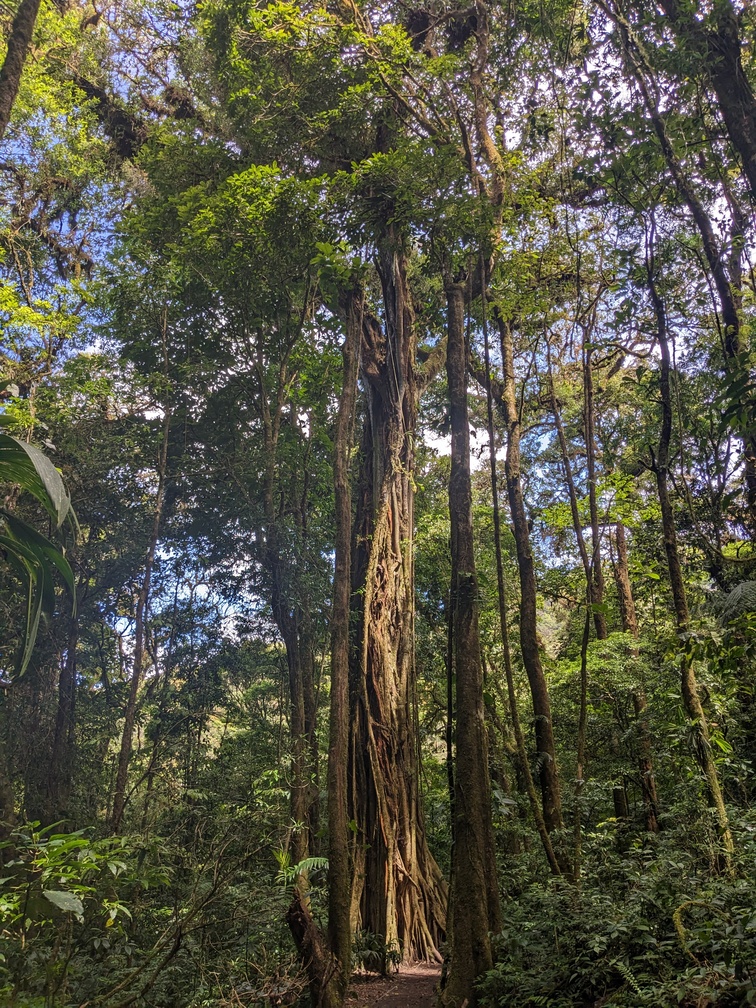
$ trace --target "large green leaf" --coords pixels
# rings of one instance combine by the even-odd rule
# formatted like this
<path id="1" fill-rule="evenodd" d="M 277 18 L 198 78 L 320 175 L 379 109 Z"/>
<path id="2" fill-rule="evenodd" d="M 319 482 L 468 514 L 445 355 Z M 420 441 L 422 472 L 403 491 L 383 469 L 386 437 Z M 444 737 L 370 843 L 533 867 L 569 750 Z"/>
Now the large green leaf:
<path id="1" fill-rule="evenodd" d="M 34 549 L 10 535 L 0 535 L 0 547 L 8 564 L 15 572 L 24 587 L 27 597 L 25 622 L 20 648 L 16 660 L 14 669 L 16 676 L 22 676 L 28 666 L 37 636 L 43 611 L 52 612 L 54 607 L 54 587 L 47 562 Z"/>
<path id="2" fill-rule="evenodd" d="M 52 571 L 57 570 L 63 578 L 75 601 L 75 585 L 73 573 L 64 555 L 51 543 L 21 519 L 0 509 L 0 518 L 5 520 L 7 535 L 0 534 L 0 547 L 8 564 L 15 572 L 24 587 L 27 596 L 25 621 L 21 644 L 15 664 L 15 674 L 20 677 L 27 669 L 36 640 L 42 615 L 52 615 L 55 605 L 55 585 Z"/>
<path id="3" fill-rule="evenodd" d="M 71 502 L 60 475 L 50 460 L 36 447 L 4 433 L 0 433 L 0 482 L 18 485 L 32 494 L 42 503 L 53 518 L 57 526 L 61 525 L 71 511 Z"/>
<path id="4" fill-rule="evenodd" d="M 26 522 L 9 512 L 0 508 L 0 514 L 6 523 L 10 534 L 17 543 L 22 543 L 27 550 L 31 552 L 41 566 L 54 566 L 63 578 L 69 590 L 73 593 L 75 589 L 74 575 L 66 558 L 60 549 Z"/>
<path id="5" fill-rule="evenodd" d="M 43 890 L 43 896 L 50 902 L 59 909 L 65 912 L 73 913 L 82 920 L 84 908 L 80 898 L 71 892 L 59 890 Z"/>
<path id="6" fill-rule="evenodd" d="M 61 550 L 34 528 L 9 510 L 0 509 L 0 550 L 7 566 L 16 574 L 26 594 L 26 611 L 19 650 L 14 664 L 16 676 L 22 676 L 29 664 L 43 615 L 51 615 L 55 606 L 55 573 L 61 576 L 68 590 L 75 596 L 75 584 L 72 570 Z M 53 465 L 39 449 L 0 432 L 0 482 L 16 486 L 33 495 L 45 508 L 58 528 L 68 516 L 73 517 L 70 500 L 60 475 Z"/>

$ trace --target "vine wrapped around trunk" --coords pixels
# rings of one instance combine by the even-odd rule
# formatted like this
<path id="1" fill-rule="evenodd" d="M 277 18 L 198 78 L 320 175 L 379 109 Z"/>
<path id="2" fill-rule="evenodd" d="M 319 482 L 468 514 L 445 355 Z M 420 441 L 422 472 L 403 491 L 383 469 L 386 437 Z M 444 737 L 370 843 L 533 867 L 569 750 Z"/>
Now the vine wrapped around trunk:
<path id="1" fill-rule="evenodd" d="M 405 960 L 440 959 L 439 946 L 444 937 L 446 885 L 425 841 L 419 784 L 419 759 L 415 726 L 413 507 L 414 438 L 418 395 L 416 375 L 414 323 L 403 254 L 392 235 L 382 248 L 378 263 L 386 311 L 385 328 L 367 312 L 363 321 L 362 372 L 365 388 L 365 414 L 361 448 L 362 462 L 354 539 L 353 590 L 356 631 L 351 667 L 350 815 L 357 827 L 354 844 L 355 878 L 352 896 L 352 924 L 381 936 L 386 946 L 400 952 Z"/>

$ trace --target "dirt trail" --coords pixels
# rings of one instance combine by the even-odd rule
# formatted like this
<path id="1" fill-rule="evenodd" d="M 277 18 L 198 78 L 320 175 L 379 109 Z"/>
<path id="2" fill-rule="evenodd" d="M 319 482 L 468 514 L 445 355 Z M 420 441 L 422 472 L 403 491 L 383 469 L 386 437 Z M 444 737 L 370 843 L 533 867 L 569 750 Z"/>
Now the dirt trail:
<path id="1" fill-rule="evenodd" d="M 349 1008 L 433 1008 L 435 1001 L 435 990 L 440 980 L 441 970 L 439 965 L 431 963 L 420 963 L 401 967 L 398 973 L 385 977 L 354 977 L 345 1003 Z"/>

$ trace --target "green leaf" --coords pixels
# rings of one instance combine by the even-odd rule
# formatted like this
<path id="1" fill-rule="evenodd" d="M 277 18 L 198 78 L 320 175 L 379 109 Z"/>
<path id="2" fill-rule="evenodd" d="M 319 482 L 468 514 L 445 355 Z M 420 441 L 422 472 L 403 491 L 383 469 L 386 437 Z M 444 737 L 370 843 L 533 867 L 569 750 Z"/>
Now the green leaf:
<path id="1" fill-rule="evenodd" d="M 74 894 L 67 891 L 55 890 L 43 890 L 42 895 L 50 902 L 59 909 L 65 912 L 74 913 L 77 917 L 82 918 L 84 909 L 82 901 Z"/>
<path id="2" fill-rule="evenodd" d="M 57 569 L 75 599 L 75 585 L 73 573 L 63 554 L 48 540 L 25 522 L 7 511 L 0 509 L 0 519 L 5 521 L 7 535 L 0 534 L 0 545 L 3 549 L 6 562 L 16 574 L 24 587 L 27 596 L 25 621 L 20 651 L 15 664 L 16 677 L 22 676 L 28 667 L 36 640 L 42 615 L 53 613 L 55 606 L 55 586 L 52 572 Z"/>
<path id="3" fill-rule="evenodd" d="M 75 585 L 74 576 L 70 566 L 64 555 L 55 545 L 24 521 L 11 513 L 0 508 L 0 513 L 7 524 L 10 532 L 16 541 L 24 544 L 27 549 L 32 552 L 39 563 L 47 566 L 52 565 L 57 569 L 72 595 L 75 591 Z"/>
<path id="4" fill-rule="evenodd" d="M 61 525 L 71 510 L 71 503 L 60 475 L 51 461 L 37 448 L 9 435 L 0 433 L 0 481 L 17 484 L 35 496 L 45 507 L 54 519 L 57 526 Z"/>

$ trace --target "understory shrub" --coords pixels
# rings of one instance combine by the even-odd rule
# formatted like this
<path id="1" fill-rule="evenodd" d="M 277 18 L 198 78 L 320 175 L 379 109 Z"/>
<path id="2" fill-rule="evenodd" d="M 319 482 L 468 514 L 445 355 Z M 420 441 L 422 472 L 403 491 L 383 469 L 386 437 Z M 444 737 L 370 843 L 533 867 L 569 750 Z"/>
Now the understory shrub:
<path id="1" fill-rule="evenodd" d="M 619 855 L 610 833 L 587 836 L 585 866 L 579 887 L 558 879 L 531 886 L 503 904 L 503 929 L 495 938 L 496 965 L 480 983 L 481 1004 L 487 1008 L 538 1008 L 629 1008 L 644 1005 L 695 1008 L 748 1006 L 756 1003 L 756 902 L 754 898 L 755 828 L 752 822 L 740 821 L 737 831 L 739 859 L 733 876 L 712 873 L 707 859 L 676 831 L 638 838 L 634 849 Z"/>

